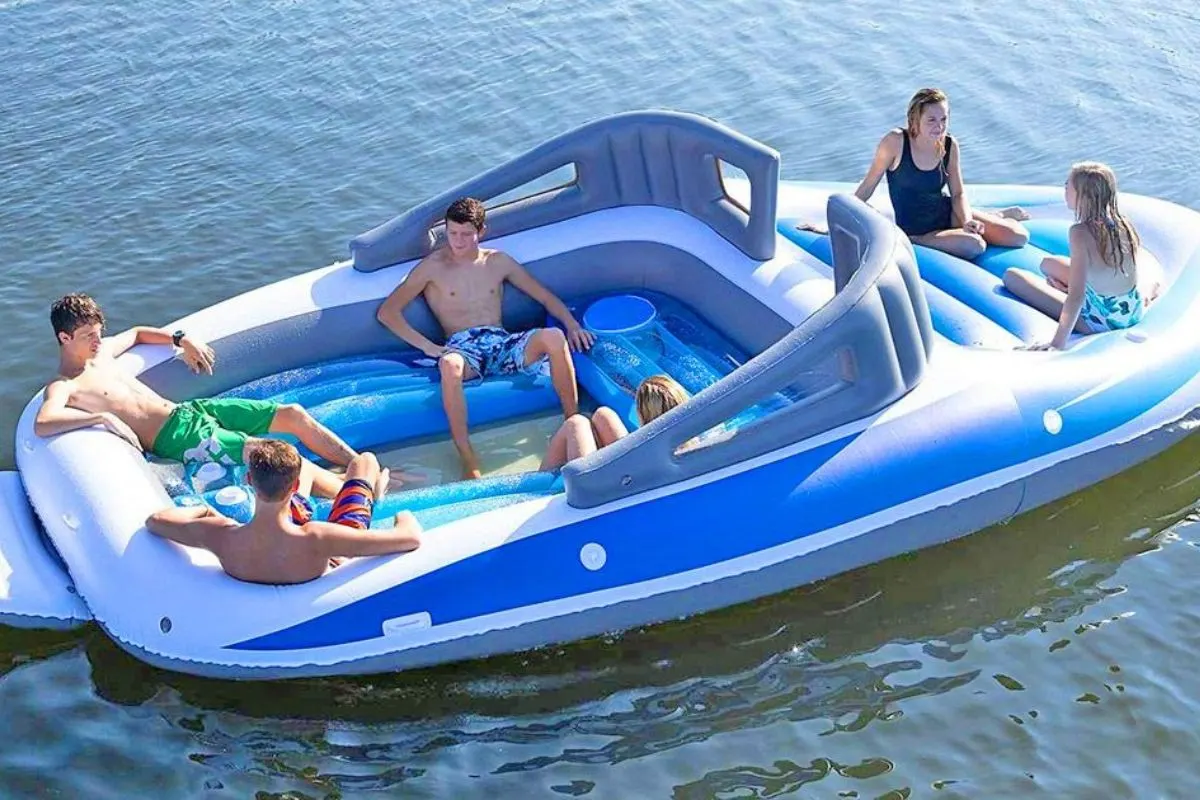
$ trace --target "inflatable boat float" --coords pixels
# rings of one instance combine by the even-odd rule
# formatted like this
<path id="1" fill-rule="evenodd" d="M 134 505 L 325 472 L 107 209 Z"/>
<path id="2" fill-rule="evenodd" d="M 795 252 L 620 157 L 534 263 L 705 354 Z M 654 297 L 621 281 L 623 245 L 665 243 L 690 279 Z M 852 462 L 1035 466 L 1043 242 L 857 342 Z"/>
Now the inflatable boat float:
<path id="1" fill-rule="evenodd" d="M 123 365 L 173 400 L 225 394 L 299 402 L 361 449 L 445 434 L 435 365 L 392 338 L 375 319 L 380 303 L 431 246 L 448 202 L 464 194 L 490 200 L 488 245 L 508 251 L 576 310 L 599 343 L 576 361 L 584 396 L 632 419 L 632 390 L 644 376 L 668 372 L 694 393 L 691 401 L 557 474 L 532 472 L 395 492 L 378 505 L 376 519 L 410 508 L 425 524 L 423 545 L 407 555 L 357 559 L 308 584 L 274 588 L 227 578 L 211 554 L 156 538 L 142 526 L 149 513 L 170 503 L 209 503 L 235 516 L 249 513 L 253 498 L 234 473 L 154 464 L 117 437 L 90 428 L 42 440 L 32 433 L 40 396 L 32 399 L 16 425 L 17 478 L 6 477 L 0 568 L 0 621 L 67 625 L 90 616 L 123 648 L 151 664 L 199 675 L 250 679 L 398 670 L 558 643 L 729 606 L 977 531 L 1100 480 L 1158 452 L 1185 435 L 1200 398 L 1200 215 L 1150 197 L 1123 196 L 1122 205 L 1144 237 L 1141 271 L 1163 288 L 1142 322 L 1130 330 L 1077 338 L 1065 352 L 1031 352 L 1016 348 L 1050 340 L 1056 323 L 1005 292 L 999 277 L 1009 265 L 1035 270 L 1044 254 L 1064 254 L 1070 217 L 1057 187 L 972 186 L 972 202 L 981 207 L 1021 204 L 1031 212 L 1031 243 L 1021 250 L 990 249 L 973 263 L 915 247 L 891 224 L 885 199 L 872 208 L 847 194 L 850 185 L 780 182 L 778 153 L 706 118 L 673 112 L 638 112 L 606 118 L 562 135 L 352 240 L 350 259 L 227 300 L 177 322 L 211 342 L 221 357 L 216 376 L 194 376 L 163 347 L 138 347 L 123 357 Z M 479 381 L 466 388 L 472 426 L 557 411 L 545 375 Z M 511 288 L 504 298 L 505 321 L 513 329 L 553 323 L 530 300 Z M 423 333 L 438 336 L 430 311 L 418 301 L 406 314 Z M 798 230 L 796 221 L 824 219 L 829 237 Z"/>

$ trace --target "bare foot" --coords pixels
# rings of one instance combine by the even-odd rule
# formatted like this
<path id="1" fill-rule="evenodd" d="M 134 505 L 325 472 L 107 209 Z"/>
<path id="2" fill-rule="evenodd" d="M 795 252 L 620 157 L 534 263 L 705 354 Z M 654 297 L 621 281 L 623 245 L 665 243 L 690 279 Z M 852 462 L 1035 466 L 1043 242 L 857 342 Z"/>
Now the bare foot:
<path id="1" fill-rule="evenodd" d="M 796 225 L 796 229 L 816 233 L 822 235 L 828 235 L 828 228 L 813 223 L 804 222 Z"/>
<path id="2" fill-rule="evenodd" d="M 389 486 L 390 490 L 396 490 L 408 485 L 418 485 L 428 483 L 428 476 L 421 474 L 397 469 L 392 471 Z"/>
<path id="3" fill-rule="evenodd" d="M 999 211 L 998 214 L 1001 217 L 1021 221 L 1028 220 L 1030 217 L 1029 213 L 1019 206 L 1010 206 Z"/>
<path id="4" fill-rule="evenodd" d="M 375 503 L 383 499 L 390 485 L 390 470 L 384 466 L 380 471 L 376 479 L 374 487 L 374 495 Z"/>
<path id="5" fill-rule="evenodd" d="M 478 457 L 474 450 L 469 447 L 459 450 L 459 454 L 463 465 L 462 476 L 462 480 L 468 480 L 477 479 L 482 477 Z"/>

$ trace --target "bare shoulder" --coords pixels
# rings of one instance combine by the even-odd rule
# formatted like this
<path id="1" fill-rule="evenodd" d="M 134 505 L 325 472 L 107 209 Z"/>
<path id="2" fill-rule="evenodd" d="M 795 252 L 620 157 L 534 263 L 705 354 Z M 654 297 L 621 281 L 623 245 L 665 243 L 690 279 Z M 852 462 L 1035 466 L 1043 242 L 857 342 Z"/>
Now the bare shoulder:
<path id="1" fill-rule="evenodd" d="M 1096 255 L 1097 245 L 1093 230 L 1085 223 L 1075 223 L 1069 229 L 1068 236 L 1069 250 L 1071 254 L 1083 255 L 1088 261 Z"/>
<path id="2" fill-rule="evenodd" d="M 507 273 L 513 269 L 521 267 L 520 263 L 507 253 L 501 250 L 493 249 L 481 249 L 481 254 L 489 267 L 499 269 Z"/>
<path id="3" fill-rule="evenodd" d="M 443 249 L 439 248 L 421 259 L 409 274 L 408 279 L 418 279 L 429 276 L 444 266 L 445 261 Z"/>
<path id="4" fill-rule="evenodd" d="M 47 399 L 54 396 L 70 395 L 76 385 L 74 379 L 59 374 L 49 381 L 43 389 L 43 398 Z"/>
<path id="5" fill-rule="evenodd" d="M 902 129 L 896 128 L 887 132 L 879 142 L 878 149 L 883 152 L 893 155 L 898 154 L 901 150 L 903 142 L 904 132 Z"/>

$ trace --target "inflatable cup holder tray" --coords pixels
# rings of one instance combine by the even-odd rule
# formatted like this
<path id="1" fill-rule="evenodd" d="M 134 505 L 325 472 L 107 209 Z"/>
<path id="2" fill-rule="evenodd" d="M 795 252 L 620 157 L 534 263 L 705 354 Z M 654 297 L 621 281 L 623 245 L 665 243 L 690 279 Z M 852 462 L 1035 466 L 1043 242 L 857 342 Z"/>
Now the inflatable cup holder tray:
<path id="1" fill-rule="evenodd" d="M 597 300 L 588 307 L 583 316 L 583 325 L 585 329 L 599 335 L 628 334 L 637 332 L 653 324 L 657 316 L 657 309 L 651 301 L 641 296 L 627 294 L 605 297 Z"/>

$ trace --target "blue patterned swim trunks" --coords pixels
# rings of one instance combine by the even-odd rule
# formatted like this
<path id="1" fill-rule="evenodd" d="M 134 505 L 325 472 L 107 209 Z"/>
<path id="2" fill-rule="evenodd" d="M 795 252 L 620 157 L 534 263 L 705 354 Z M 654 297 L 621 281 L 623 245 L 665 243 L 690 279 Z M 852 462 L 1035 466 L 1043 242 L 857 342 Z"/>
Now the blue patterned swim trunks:
<path id="1" fill-rule="evenodd" d="M 480 377 L 488 377 L 521 374 L 539 374 L 547 359 L 543 357 L 529 366 L 525 366 L 525 349 L 537 329 L 515 333 L 511 333 L 498 326 L 478 326 L 454 333 L 446 341 L 445 346 L 451 351 L 461 354 L 469 367 Z"/>

